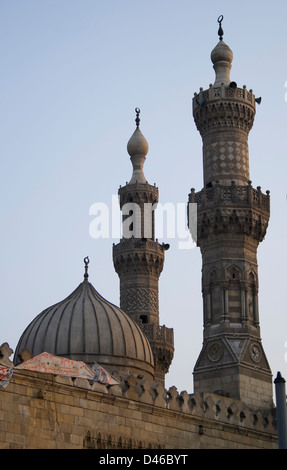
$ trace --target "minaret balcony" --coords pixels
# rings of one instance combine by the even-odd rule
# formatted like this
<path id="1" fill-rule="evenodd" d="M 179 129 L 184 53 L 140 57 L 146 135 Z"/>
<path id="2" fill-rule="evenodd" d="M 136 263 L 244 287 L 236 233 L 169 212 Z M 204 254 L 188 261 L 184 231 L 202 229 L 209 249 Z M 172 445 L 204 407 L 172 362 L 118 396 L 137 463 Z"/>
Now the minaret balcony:
<path id="1" fill-rule="evenodd" d="M 209 89 L 205 90 L 204 91 L 201 87 L 199 93 L 194 93 L 193 104 L 193 108 L 194 110 L 201 106 L 205 103 L 209 101 L 219 101 L 223 98 L 229 100 L 235 100 L 239 102 L 246 102 L 255 108 L 255 97 L 251 89 L 248 91 L 245 85 L 241 88 L 237 87 L 236 82 L 231 82 L 229 86 L 222 85 L 218 86 L 210 85 Z"/>
<path id="2" fill-rule="evenodd" d="M 167 328 L 164 324 L 163 326 L 157 325 L 153 323 L 143 323 L 141 326 L 142 331 L 144 332 L 150 343 L 156 342 L 159 343 L 166 344 L 173 347 L 174 343 L 174 333 L 172 328 Z"/>
<path id="3" fill-rule="evenodd" d="M 217 184 L 209 188 L 205 188 L 198 192 L 193 189 L 190 191 L 188 203 L 197 203 L 197 243 L 199 247 L 202 240 L 217 233 L 243 233 L 251 236 L 260 242 L 264 239 L 268 225 L 270 213 L 270 200 L 269 191 L 263 194 L 260 187 L 253 188 L 250 181 L 248 185 L 236 186 L 233 181 L 230 186 L 224 186 Z M 192 227 L 191 220 L 188 225 Z"/>
<path id="4" fill-rule="evenodd" d="M 201 191 L 197 192 L 192 188 L 189 197 L 189 203 L 198 203 L 198 209 L 202 210 L 208 208 L 212 205 L 231 205 L 236 204 L 236 206 L 241 206 L 253 208 L 257 208 L 269 214 L 270 210 L 270 198 L 269 191 L 266 191 L 266 194 L 262 193 L 260 186 L 253 188 L 250 181 L 248 185 L 235 185 L 233 181 L 230 186 L 224 186 L 217 184 L 209 188 L 203 188 Z"/>
<path id="5" fill-rule="evenodd" d="M 155 374 L 156 380 L 161 380 L 164 384 L 164 377 L 168 372 L 173 359 L 174 353 L 174 333 L 172 328 L 167 328 L 165 325 L 161 326 L 153 323 L 139 325 L 150 343 L 154 358 L 155 370 Z"/>
<path id="6" fill-rule="evenodd" d="M 142 252 L 146 252 L 146 251 L 159 254 L 163 254 L 166 249 L 166 245 L 163 243 L 161 244 L 157 241 L 152 240 L 144 238 L 140 239 L 132 237 L 130 238 L 122 238 L 118 244 L 113 244 L 113 252 L 114 256 L 120 254 L 133 252 L 138 251 Z"/>
<path id="7" fill-rule="evenodd" d="M 232 83 L 228 86 L 222 85 L 218 87 L 211 85 L 209 89 L 205 90 L 201 88 L 199 94 L 195 93 L 193 100 L 193 114 L 196 126 L 202 136 L 207 132 L 220 128 L 227 128 L 239 129 L 249 133 L 253 125 L 256 110 L 255 106 L 257 101 L 259 103 L 261 99 L 256 99 L 252 91 L 248 91 L 245 86 L 242 88 L 237 88 L 237 85 L 233 86 Z"/>
<path id="8" fill-rule="evenodd" d="M 119 274 L 125 274 L 129 273 L 133 275 L 136 272 L 147 272 L 154 275 L 158 278 L 163 268 L 164 260 L 164 253 L 168 246 L 168 245 L 159 243 L 159 242 L 148 239 L 139 239 L 131 237 L 133 238 L 123 239 L 117 244 L 113 244 L 113 257 L 115 270 Z"/>

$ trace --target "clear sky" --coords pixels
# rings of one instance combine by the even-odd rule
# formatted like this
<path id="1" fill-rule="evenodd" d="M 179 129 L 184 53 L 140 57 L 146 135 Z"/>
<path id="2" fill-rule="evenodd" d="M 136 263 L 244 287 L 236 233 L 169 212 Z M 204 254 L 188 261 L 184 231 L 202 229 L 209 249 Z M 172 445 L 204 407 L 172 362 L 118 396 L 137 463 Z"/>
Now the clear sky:
<path id="1" fill-rule="evenodd" d="M 260 323 L 264 348 L 274 376 L 278 370 L 287 378 L 286 267 L 286 233 L 287 185 L 286 181 L 287 49 L 286 31 L 287 1 L 228 1 L 146 0 L 142 2 L 131 0 L 0 0 L 0 46 L 1 68 L 0 80 L 1 218 L 1 317 L 0 344 L 7 341 L 14 351 L 20 335 L 33 318 L 47 307 L 65 298 L 82 282 L 84 271 L 83 257 L 90 256 L 90 281 L 105 298 L 119 306 L 119 280 L 112 263 L 112 244 L 119 241 L 113 237 L 97 239 L 91 237 L 89 227 L 94 217 L 89 212 L 92 204 L 101 202 L 112 208 L 112 196 L 131 178 L 131 163 L 125 147 L 135 128 L 135 107 L 141 108 L 141 129 L 150 146 L 145 165 L 145 175 L 150 184 L 157 183 L 161 203 L 186 204 L 190 188 L 202 189 L 202 142 L 193 120 L 191 106 L 192 95 L 215 81 L 209 53 L 217 43 L 218 15 L 223 15 L 224 40 L 234 52 L 231 79 L 241 87 L 245 85 L 262 98 L 249 139 L 251 184 L 271 193 L 271 218 L 266 238 L 258 249 Z M 198 247 L 188 250 L 178 249 L 178 239 L 166 237 L 162 240 L 170 244 L 160 282 L 160 323 L 174 328 L 176 353 L 166 383 L 167 387 L 174 385 L 180 390 L 193 391 L 193 370 L 202 343 L 201 256 Z"/>

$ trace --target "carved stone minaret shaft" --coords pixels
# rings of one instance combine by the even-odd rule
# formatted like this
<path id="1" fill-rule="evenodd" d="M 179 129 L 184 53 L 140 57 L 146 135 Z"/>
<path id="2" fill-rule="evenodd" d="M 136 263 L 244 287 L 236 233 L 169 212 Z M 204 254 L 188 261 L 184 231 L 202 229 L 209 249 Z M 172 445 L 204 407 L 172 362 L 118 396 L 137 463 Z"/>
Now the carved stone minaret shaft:
<path id="1" fill-rule="evenodd" d="M 261 343 L 259 325 L 257 247 L 264 237 L 267 229 L 270 209 L 269 192 L 263 194 L 260 187 L 253 188 L 249 179 L 248 135 L 254 122 L 256 100 L 251 90 L 247 91 L 246 87 L 238 88 L 235 82 L 230 82 L 229 76 L 233 54 L 229 48 L 222 40 L 223 31 L 221 29 L 221 39 L 212 52 L 211 57 L 216 74 L 215 83 L 206 90 L 201 89 L 193 98 L 193 113 L 195 122 L 203 141 L 203 154 L 204 188 L 196 193 L 192 188 L 189 198 L 189 203 L 197 203 L 197 242 L 202 254 L 202 287 L 204 318 L 204 330 L 203 347 L 194 370 L 194 384 L 195 392 L 207 391 L 221 393 L 247 402 L 252 406 L 268 407 L 272 405 L 272 386 L 271 373 Z"/>
<path id="2" fill-rule="evenodd" d="M 164 384 L 164 378 L 172 361 L 174 349 L 173 342 L 173 330 L 159 325 L 158 281 L 164 264 L 164 253 L 168 245 L 160 244 L 155 239 L 154 212 L 158 199 L 158 188 L 149 184 L 146 180 L 143 171 L 143 166 L 148 150 L 148 144 L 139 128 L 139 111 L 136 107 L 137 116 L 136 121 L 137 127 L 129 141 L 127 147 L 133 167 L 132 177 L 129 183 L 119 189 L 119 201 L 122 214 L 122 237 L 121 242 L 113 246 L 113 260 L 115 269 L 120 279 L 120 306 L 143 330 L 150 342 L 153 352 L 155 364 L 155 378 Z"/>

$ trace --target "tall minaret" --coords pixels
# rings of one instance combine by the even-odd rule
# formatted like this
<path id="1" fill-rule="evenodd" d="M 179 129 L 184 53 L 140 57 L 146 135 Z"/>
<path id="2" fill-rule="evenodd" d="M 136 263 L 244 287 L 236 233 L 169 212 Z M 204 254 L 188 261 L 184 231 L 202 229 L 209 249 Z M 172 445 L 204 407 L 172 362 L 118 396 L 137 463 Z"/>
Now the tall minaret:
<path id="1" fill-rule="evenodd" d="M 197 242 L 202 254 L 202 286 L 204 321 L 203 347 L 194 369 L 194 391 L 219 393 L 242 400 L 251 406 L 267 408 L 272 406 L 272 379 L 270 369 L 261 343 L 259 321 L 257 247 L 264 238 L 268 224 L 270 209 L 269 191 L 263 195 L 260 187 L 252 188 L 249 173 L 248 135 L 252 127 L 256 110 L 256 103 L 260 103 L 261 99 L 255 99 L 253 92 L 245 87 L 239 88 L 235 82 L 230 81 L 230 72 L 233 56 L 232 52 L 222 39 L 223 33 L 221 23 L 224 17 L 219 17 L 219 42 L 210 54 L 215 72 L 215 83 L 206 90 L 201 89 L 193 98 L 193 114 L 196 126 L 203 140 L 203 158 L 204 188 L 196 194 L 193 188 L 189 196 L 189 203 L 197 203 Z"/>
<path id="2" fill-rule="evenodd" d="M 122 238 L 120 242 L 113 246 L 113 260 L 115 269 L 120 279 L 120 306 L 142 329 L 148 338 L 153 352 L 155 365 L 155 379 L 164 384 L 164 379 L 172 360 L 174 351 L 173 330 L 159 325 L 159 312 L 158 289 L 159 278 L 164 264 L 164 252 L 169 246 L 165 244 L 159 244 L 155 237 L 154 211 L 158 202 L 158 188 L 149 184 L 144 176 L 143 167 L 148 151 L 148 144 L 139 127 L 140 121 L 139 116 L 140 110 L 136 107 L 136 128 L 127 145 L 127 149 L 132 163 L 133 169 L 131 180 L 118 190 L 120 206 L 122 213 Z"/>

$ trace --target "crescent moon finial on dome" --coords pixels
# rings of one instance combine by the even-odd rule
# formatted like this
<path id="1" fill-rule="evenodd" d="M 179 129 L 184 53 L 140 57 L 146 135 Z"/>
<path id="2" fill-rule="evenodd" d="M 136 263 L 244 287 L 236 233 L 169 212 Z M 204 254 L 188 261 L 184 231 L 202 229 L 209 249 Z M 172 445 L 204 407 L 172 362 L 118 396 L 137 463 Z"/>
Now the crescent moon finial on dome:
<path id="1" fill-rule="evenodd" d="M 222 26 L 221 24 L 224 18 L 223 15 L 220 15 L 217 20 L 219 24 L 219 26 L 218 33 L 220 41 L 222 41 L 224 32 L 223 31 Z"/>

